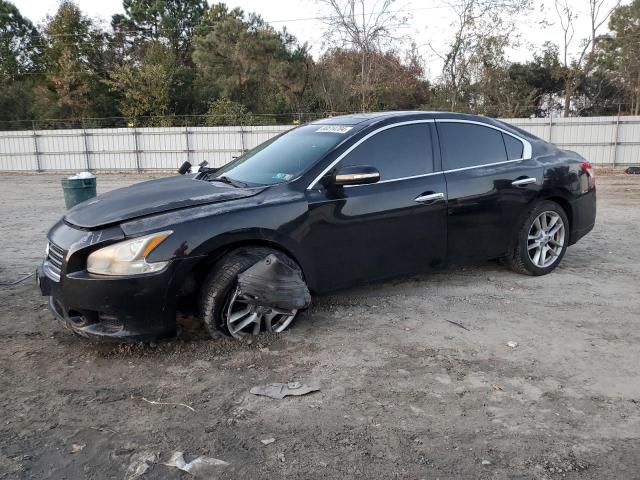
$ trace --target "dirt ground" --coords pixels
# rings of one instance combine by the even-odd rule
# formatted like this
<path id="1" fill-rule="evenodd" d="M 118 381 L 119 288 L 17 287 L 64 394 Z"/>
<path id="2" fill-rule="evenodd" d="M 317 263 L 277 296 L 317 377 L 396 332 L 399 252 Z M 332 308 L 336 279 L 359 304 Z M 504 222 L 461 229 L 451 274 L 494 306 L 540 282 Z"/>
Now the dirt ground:
<path id="1" fill-rule="evenodd" d="M 174 451 L 183 451 L 188 462 L 201 454 L 229 462 L 228 467 L 216 467 L 209 478 L 301 479 L 386 478 L 431 479 L 476 478 L 567 479 L 640 478 L 640 265 L 638 254 L 640 234 L 640 175 L 599 176 L 598 223 L 593 232 L 569 250 L 561 266 L 550 276 L 534 278 L 514 274 L 493 262 L 357 288 L 333 296 L 314 299 L 314 307 L 281 336 L 260 336 L 251 343 L 209 339 L 194 319 L 182 319 L 179 338 L 152 345 L 96 345 L 69 333 L 54 322 L 32 280 L 0 291 L 0 478 L 105 479 L 131 478 L 136 462 L 147 457 L 149 469 L 139 479 L 193 478 L 187 473 L 164 465 Z M 64 212 L 58 177 L 54 175 L 0 176 L 0 282 L 8 282 L 33 269 L 44 253 L 46 229 Z M 321 392 L 278 400 L 250 395 L 253 385 L 286 381 L 320 382 Z M 140 176 L 100 175 L 100 192 L 140 180 Z"/>

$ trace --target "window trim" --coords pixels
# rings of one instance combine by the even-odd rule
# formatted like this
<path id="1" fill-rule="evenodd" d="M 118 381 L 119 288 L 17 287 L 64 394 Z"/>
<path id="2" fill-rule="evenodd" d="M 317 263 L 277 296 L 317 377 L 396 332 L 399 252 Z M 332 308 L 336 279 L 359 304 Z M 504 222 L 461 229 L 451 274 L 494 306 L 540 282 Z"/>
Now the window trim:
<path id="1" fill-rule="evenodd" d="M 482 122 L 470 120 L 454 119 L 435 119 L 435 123 L 463 123 L 479 125 L 499 131 L 503 134 L 509 135 L 519 141 L 523 144 L 523 152 L 521 158 L 471 166 L 452 169 L 443 170 L 443 173 L 448 173 L 462 171 L 477 168 L 492 166 L 532 159 L 532 147 L 530 142 L 506 130 L 499 127 Z M 445 160 L 443 157 L 443 167 Z"/>
<path id="2" fill-rule="evenodd" d="M 316 185 L 326 174 L 330 170 L 352 151 L 365 141 L 377 134 L 388 129 L 406 125 L 428 123 L 434 123 L 435 119 L 425 119 L 421 120 L 414 120 L 395 123 L 381 127 L 366 135 L 352 145 L 344 152 L 339 156 L 317 176 L 313 180 L 305 190 L 313 190 Z M 416 178 L 433 174 L 434 172 L 414 176 L 406 177 L 395 179 L 383 180 L 379 182 L 376 182 L 376 184 L 380 183 Z M 443 173 L 441 172 L 435 172 L 436 173 Z"/>
<path id="3" fill-rule="evenodd" d="M 531 143 L 527 140 L 499 127 L 487 123 L 471 120 L 438 118 L 440 119 L 429 119 L 405 121 L 383 126 L 371 132 L 355 143 L 344 152 L 318 175 L 314 179 L 305 190 L 313 190 L 317 184 L 326 174 L 330 170 L 355 148 L 368 139 L 378 133 L 393 127 L 421 123 L 461 123 L 474 124 L 497 130 L 518 140 L 523 144 L 523 153 L 521 158 L 484 164 L 439 171 L 401 178 L 384 180 L 368 185 L 353 185 L 348 187 L 358 187 L 411 179 L 455 172 L 478 168 L 486 167 L 528 160 L 532 158 L 532 148 Z"/>

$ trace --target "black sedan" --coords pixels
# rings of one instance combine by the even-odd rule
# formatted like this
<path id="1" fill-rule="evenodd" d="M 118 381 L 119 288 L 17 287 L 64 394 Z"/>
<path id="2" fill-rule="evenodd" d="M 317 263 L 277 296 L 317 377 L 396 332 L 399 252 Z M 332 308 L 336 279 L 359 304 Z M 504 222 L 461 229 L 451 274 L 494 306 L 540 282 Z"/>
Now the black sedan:
<path id="1" fill-rule="evenodd" d="M 300 310 L 309 307 L 310 296 L 374 280 L 426 271 L 454 262 L 500 259 L 516 272 L 532 275 L 548 274 L 559 265 L 568 248 L 593 228 L 596 214 L 595 176 L 590 163 L 576 153 L 560 149 L 520 129 L 492 119 L 463 114 L 424 112 L 390 112 L 334 117 L 297 127 L 256 147 L 220 169 L 203 168 L 197 173 L 163 178 L 112 191 L 72 208 L 48 233 L 47 256 L 38 272 L 38 282 L 56 318 L 80 335 L 105 339 L 145 339 L 175 335 L 178 306 L 198 304 L 205 324 L 212 335 L 223 334 L 240 337 L 265 330 L 279 332 L 287 328 Z"/>

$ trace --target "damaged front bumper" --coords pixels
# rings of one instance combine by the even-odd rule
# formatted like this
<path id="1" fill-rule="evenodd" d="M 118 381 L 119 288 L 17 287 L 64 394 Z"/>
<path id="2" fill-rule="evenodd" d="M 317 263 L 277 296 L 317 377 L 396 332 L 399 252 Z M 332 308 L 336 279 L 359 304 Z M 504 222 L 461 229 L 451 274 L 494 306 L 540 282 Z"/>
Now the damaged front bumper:
<path id="1" fill-rule="evenodd" d="M 104 277 L 91 274 L 86 271 L 80 271 L 64 275 L 57 281 L 46 275 L 42 264 L 37 271 L 37 282 L 43 296 L 47 296 L 50 310 L 59 322 L 74 332 L 85 337 L 101 340 L 128 341 L 147 340 L 176 335 L 176 296 L 171 286 L 173 278 L 185 267 L 184 262 L 173 261 L 164 271 L 152 274 L 126 277 Z"/>

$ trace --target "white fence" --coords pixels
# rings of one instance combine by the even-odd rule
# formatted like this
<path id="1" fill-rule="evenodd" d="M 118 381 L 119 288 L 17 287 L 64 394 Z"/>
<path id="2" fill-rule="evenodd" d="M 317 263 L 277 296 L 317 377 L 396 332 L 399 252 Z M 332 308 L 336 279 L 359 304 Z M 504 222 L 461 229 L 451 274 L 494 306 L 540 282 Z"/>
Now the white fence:
<path id="1" fill-rule="evenodd" d="M 590 117 L 515 119 L 504 120 L 562 148 L 576 151 L 594 164 L 602 166 L 631 165 L 640 163 L 640 116 L 622 116 L 618 117 Z"/>
<path id="2" fill-rule="evenodd" d="M 137 170 L 176 170 L 186 159 L 195 165 L 206 159 L 211 166 L 221 166 L 237 156 L 276 135 L 291 128 L 290 126 L 255 126 L 251 127 L 211 127 L 135 128 L 14 131 L 0 132 L 0 171 L 67 171 L 90 170 L 114 171 Z"/>
<path id="3" fill-rule="evenodd" d="M 136 128 L 14 131 L 0 132 L 0 171 L 71 171 L 88 170 L 114 171 L 137 170 L 175 170 L 185 159 L 196 165 L 206 159 L 211 166 L 221 166 L 245 151 L 292 127 L 289 126 L 265 126 L 237 127 Z M 577 151 L 595 164 L 606 166 L 640 164 L 640 117 L 580 117 L 576 118 L 531 119 L 508 119 L 504 120 L 563 148 Z"/>

